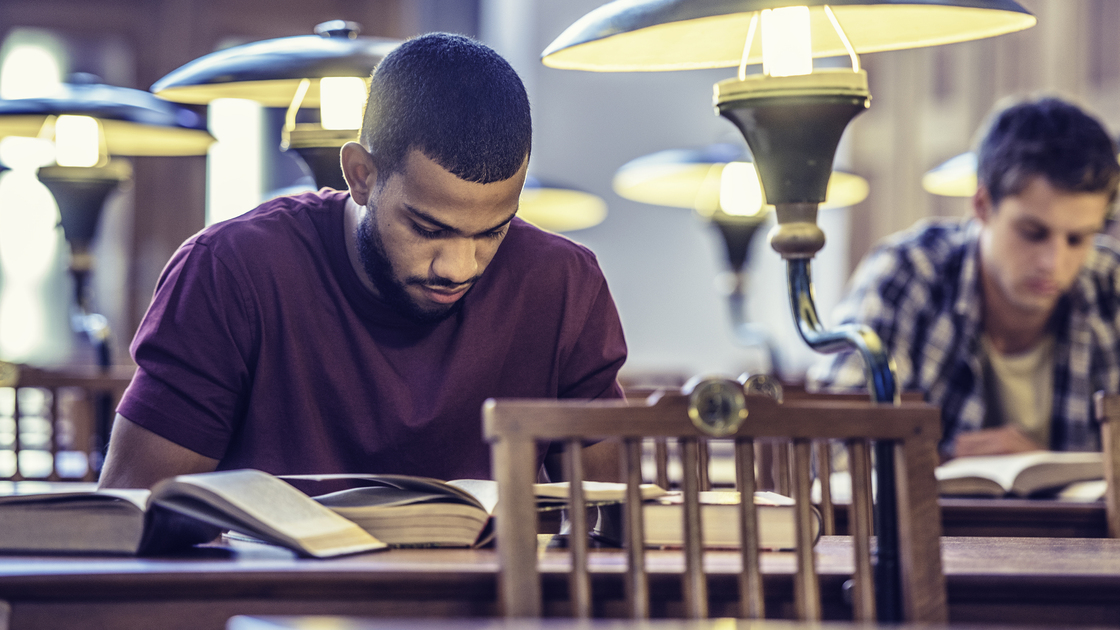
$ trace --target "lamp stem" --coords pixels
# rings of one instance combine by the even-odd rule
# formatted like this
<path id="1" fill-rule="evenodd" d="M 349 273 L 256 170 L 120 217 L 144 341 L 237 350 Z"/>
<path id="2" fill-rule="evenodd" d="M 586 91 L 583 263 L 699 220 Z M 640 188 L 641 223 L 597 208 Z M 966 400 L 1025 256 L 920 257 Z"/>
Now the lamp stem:
<path id="1" fill-rule="evenodd" d="M 864 359 L 873 403 L 898 404 L 899 396 L 893 365 L 887 352 L 877 334 L 868 326 L 851 324 L 838 327 L 830 331 L 824 329 L 817 314 L 813 296 L 809 258 L 787 258 L 788 284 L 792 310 L 800 335 L 811 348 L 821 353 L 830 353 L 855 347 Z M 877 617 L 880 622 L 897 622 L 902 620 L 900 592 L 898 587 L 900 578 L 897 499 L 895 480 L 895 461 L 893 443 L 880 441 L 874 444 L 877 499 L 874 503 L 875 528 L 877 539 L 875 574 Z"/>

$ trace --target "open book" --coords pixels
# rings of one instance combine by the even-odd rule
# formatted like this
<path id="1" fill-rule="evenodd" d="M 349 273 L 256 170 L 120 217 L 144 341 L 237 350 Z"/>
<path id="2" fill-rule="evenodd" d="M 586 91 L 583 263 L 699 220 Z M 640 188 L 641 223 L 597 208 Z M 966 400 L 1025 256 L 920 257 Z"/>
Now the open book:
<path id="1" fill-rule="evenodd" d="M 1098 452 L 1073 452 L 1033 451 L 1019 454 L 992 456 L 960 457 L 949 461 L 935 469 L 939 492 L 943 495 L 1004 496 L 1010 495 L 1023 497 L 1061 489 L 1075 482 L 1102 479 L 1104 474 L 1102 454 Z"/>
<path id="2" fill-rule="evenodd" d="M 108 490 L 0 496 L 0 552 L 152 555 L 177 550 L 214 539 L 223 529 L 285 547 L 307 556 L 326 557 L 382 549 L 389 545 L 428 546 L 476 546 L 486 543 L 492 535 L 489 518 L 497 501 L 497 483 L 486 480 L 443 481 L 399 475 L 308 475 L 279 478 L 256 470 L 236 470 L 180 476 L 163 481 L 149 490 Z M 588 502 L 621 500 L 625 485 L 584 483 Z M 567 484 L 539 484 L 535 487 L 542 501 L 556 503 L 556 497 L 567 497 Z M 642 489 L 646 497 L 665 492 L 653 485 Z"/>
<path id="3" fill-rule="evenodd" d="M 282 478 L 314 497 L 316 501 L 359 525 L 390 546 L 482 546 L 492 539 L 491 517 L 498 500 L 497 482 L 489 480 L 454 480 L 446 482 L 422 477 L 384 474 L 356 475 L 355 474 L 286 476 Z M 622 501 L 625 484 L 584 481 L 585 502 L 592 504 Z M 568 483 L 533 484 L 539 510 L 566 505 Z M 667 492 L 656 485 L 647 484 L 641 488 L 643 498 L 651 498 Z M 356 486 L 323 494 L 323 486 L 332 482 Z"/>
<path id="4" fill-rule="evenodd" d="M 702 539 L 705 547 L 720 548 L 736 548 L 740 547 L 739 526 L 739 511 L 740 493 L 732 491 L 705 491 L 700 493 Z M 775 550 L 794 548 L 796 544 L 794 502 L 791 498 L 769 492 L 757 492 L 754 497 L 758 527 L 759 548 Z M 643 503 L 644 529 L 647 547 L 680 547 L 683 543 L 683 498 L 680 492 L 671 492 Z M 616 544 L 621 543 L 622 519 L 620 506 L 610 505 L 600 509 L 600 522 L 595 534 L 604 542 Z M 812 536 L 814 541 L 820 536 L 820 514 L 813 509 Z"/>
<path id="5" fill-rule="evenodd" d="M 306 556 L 325 557 L 383 549 L 386 545 L 350 521 L 325 508 L 280 479 L 256 470 L 237 470 L 179 476 L 162 481 L 151 490 L 107 490 L 0 496 L 0 551 L 32 553 L 92 553 L 152 555 L 172 551 L 214 539 L 222 530 L 231 530 L 293 549 Z"/>

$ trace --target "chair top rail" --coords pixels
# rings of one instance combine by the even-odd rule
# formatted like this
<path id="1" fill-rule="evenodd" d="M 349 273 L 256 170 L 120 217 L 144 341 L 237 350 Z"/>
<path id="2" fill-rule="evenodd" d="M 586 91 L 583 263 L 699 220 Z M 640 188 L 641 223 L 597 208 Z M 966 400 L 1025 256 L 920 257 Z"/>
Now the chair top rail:
<path id="1" fill-rule="evenodd" d="M 485 437 L 492 442 L 505 437 L 519 436 L 530 439 L 637 437 L 712 437 L 687 421 L 689 397 L 678 393 L 666 393 L 643 400 L 625 399 L 600 400 L 490 399 L 483 404 L 483 428 Z M 780 403 L 764 396 L 746 396 L 748 416 L 736 432 L 722 438 L 772 438 L 905 440 L 919 438 L 938 440 L 941 431 L 940 416 L 936 407 L 927 403 L 905 402 L 898 406 L 860 401 L 798 399 Z"/>
<path id="2" fill-rule="evenodd" d="M 21 387 L 81 387 L 93 390 L 111 390 L 122 391 L 127 388 L 137 368 L 127 365 L 112 366 L 107 369 L 91 366 L 70 366 L 54 369 L 43 369 L 26 366 L 18 366 L 18 377 L 12 386 Z"/>

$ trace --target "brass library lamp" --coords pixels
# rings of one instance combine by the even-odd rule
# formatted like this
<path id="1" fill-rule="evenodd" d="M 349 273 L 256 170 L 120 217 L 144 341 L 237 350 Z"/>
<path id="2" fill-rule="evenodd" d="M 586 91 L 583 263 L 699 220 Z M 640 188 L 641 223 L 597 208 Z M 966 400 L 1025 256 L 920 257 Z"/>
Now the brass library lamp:
<path id="1" fill-rule="evenodd" d="M 778 371 L 778 352 L 766 331 L 746 320 L 746 302 L 749 279 L 745 267 L 750 258 L 750 247 L 756 233 L 775 209 L 765 203 L 756 170 L 746 147 L 729 143 L 716 143 L 695 149 L 672 149 L 660 151 L 631 160 L 617 170 L 612 183 L 615 192 L 625 198 L 643 203 L 692 209 L 718 231 L 724 244 L 727 265 L 731 275 L 727 301 L 737 341 L 749 346 L 760 346 L 767 350 L 772 371 Z M 840 171 L 832 171 L 822 209 L 847 207 L 861 202 L 869 192 L 868 182 L 860 176 Z"/>
<path id="2" fill-rule="evenodd" d="M 871 104 L 866 72 L 860 68 L 858 54 L 952 43 L 1010 33 L 1033 26 L 1037 19 L 1013 0 L 839 0 L 834 2 L 783 0 L 615 0 L 592 11 L 566 29 L 541 55 L 546 67 L 595 71 L 656 71 L 738 67 L 738 76 L 715 84 L 715 109 L 740 129 L 752 153 L 767 203 L 775 205 L 777 222 L 770 235 L 771 245 L 787 262 L 790 299 L 797 328 L 808 345 L 823 353 L 856 347 L 865 359 L 872 400 L 890 405 L 899 399 L 891 359 L 873 330 L 858 325 L 826 330 L 818 318 L 812 295 L 810 260 L 824 244 L 824 235 L 816 223 L 817 208 L 824 200 L 836 147 L 847 124 Z M 883 621 L 900 621 L 898 548 L 893 452 L 886 443 L 876 445 L 878 559 L 876 565 L 877 617 Z M 851 68 L 815 68 L 814 58 L 848 58 Z"/>
<path id="3" fill-rule="evenodd" d="M 95 312 L 89 280 L 95 265 L 91 244 L 96 234 L 104 202 L 110 194 L 131 177 L 130 162 L 115 157 L 204 155 L 214 139 L 207 130 L 204 118 L 189 109 L 160 100 L 145 91 L 102 84 L 93 75 L 76 74 L 55 93 L 47 97 L 0 100 L 0 138 L 11 136 L 34 137 L 52 141 L 55 149 L 55 164 L 38 168 L 38 178 L 50 191 L 58 204 L 64 235 L 70 247 L 69 269 L 74 281 L 76 311 L 71 318 L 73 330 L 87 336 L 95 352 L 98 366 L 106 369 L 113 364 L 110 328 L 104 316 Z M 97 434 L 102 446 L 107 442 L 112 410 L 99 408 Z"/>

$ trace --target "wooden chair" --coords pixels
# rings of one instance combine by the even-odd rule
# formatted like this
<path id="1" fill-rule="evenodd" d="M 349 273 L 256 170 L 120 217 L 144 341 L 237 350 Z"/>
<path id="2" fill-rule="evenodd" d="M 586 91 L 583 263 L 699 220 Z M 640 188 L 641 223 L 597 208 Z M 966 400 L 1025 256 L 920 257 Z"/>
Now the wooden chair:
<path id="1" fill-rule="evenodd" d="M 538 440 L 566 442 L 565 462 L 571 484 L 570 505 L 583 506 L 580 446 L 587 438 L 620 438 L 624 455 L 622 466 L 629 490 L 623 508 L 627 563 L 627 599 L 630 615 L 640 619 L 649 616 L 649 597 L 643 545 L 630 542 L 644 540 L 639 497 L 641 442 L 646 437 L 678 439 L 682 448 L 683 474 L 685 571 L 682 579 L 685 606 L 690 617 L 707 617 L 706 581 L 703 573 L 699 518 L 699 442 L 713 434 L 703 428 L 707 402 L 694 396 L 668 392 L 645 400 L 583 401 L 531 400 L 488 400 L 483 407 L 484 434 L 492 444 L 493 465 L 501 499 L 496 513 L 497 541 L 501 570 L 500 595 L 506 616 L 540 616 L 542 609 L 541 584 L 537 566 L 535 505 L 531 485 L 535 477 L 535 445 Z M 853 484 L 854 614 L 857 620 L 874 620 L 876 607 L 871 577 L 870 546 L 870 471 L 866 465 L 870 440 L 894 443 L 899 524 L 902 607 L 907 621 L 946 622 L 945 586 L 940 563 L 940 517 L 934 475 L 940 426 L 938 409 L 923 403 L 904 403 L 898 407 L 851 401 L 792 400 L 781 403 L 767 397 L 741 394 L 741 425 L 716 427 L 716 435 L 735 439 L 737 488 L 748 497 L 756 489 L 754 451 L 756 439 L 790 439 L 798 543 L 795 598 L 799 618 L 820 619 L 821 609 L 810 523 L 810 457 L 812 440 L 843 440 L 854 453 L 852 474 L 868 481 Z M 741 508 L 741 556 L 740 597 L 743 617 L 760 618 L 764 616 L 755 509 L 749 500 Z M 587 560 L 586 522 L 573 518 L 569 542 L 572 566 L 569 589 L 573 617 L 590 617 L 591 599 Z"/>
<path id="2" fill-rule="evenodd" d="M 1108 537 L 1120 537 L 1120 395 L 1097 392 L 1094 399 L 1094 405 L 1096 417 L 1100 424 L 1102 453 L 1104 462 L 1104 474 L 1106 483 L 1105 502 Z"/>
<path id="3" fill-rule="evenodd" d="M 62 479 L 57 466 L 59 452 L 64 451 L 83 453 L 88 464 L 80 480 L 95 481 L 104 445 L 98 437 L 97 408 L 99 404 L 111 415 L 132 378 L 135 368 L 131 366 L 115 366 L 107 370 L 94 366 L 76 366 L 48 369 L 0 362 L 0 388 L 11 388 L 14 392 L 10 426 L 13 439 L 10 447 L 16 463 L 14 474 L 0 476 L 0 480 L 18 481 L 25 479 L 20 470 L 20 451 L 26 450 L 23 442 L 26 426 L 22 426 L 32 417 L 45 419 L 49 426 L 45 448 L 34 449 L 49 452 L 52 464 L 48 475 L 42 479 L 57 481 Z M 21 408 L 21 390 L 37 389 L 43 393 L 44 408 L 36 410 L 33 415 Z"/>

